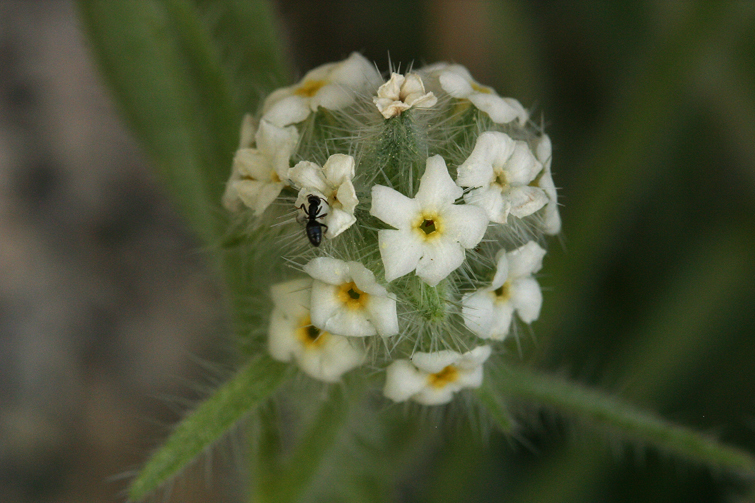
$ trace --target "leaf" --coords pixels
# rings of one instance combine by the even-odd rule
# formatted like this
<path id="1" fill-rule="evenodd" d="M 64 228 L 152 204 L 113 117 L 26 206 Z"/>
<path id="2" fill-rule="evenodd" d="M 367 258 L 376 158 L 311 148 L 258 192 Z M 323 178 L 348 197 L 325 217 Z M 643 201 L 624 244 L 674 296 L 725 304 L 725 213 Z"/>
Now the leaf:
<path id="1" fill-rule="evenodd" d="M 163 446 L 153 455 L 131 485 L 128 492 L 130 500 L 141 500 L 178 473 L 225 434 L 244 416 L 271 396 L 283 382 L 286 375 L 287 366 L 265 357 L 258 357 L 238 371 L 234 377 L 223 385 L 208 399 L 178 424 Z"/>
<path id="2" fill-rule="evenodd" d="M 289 83 L 290 67 L 281 43 L 271 5 L 267 1 L 253 0 L 227 0 L 220 2 L 216 0 L 195 0 L 203 22 L 211 34 L 222 64 L 229 78 L 235 99 L 242 111 L 252 113 L 256 110 L 262 93 Z"/>
<path id="3" fill-rule="evenodd" d="M 225 225 L 220 200 L 238 141 L 238 130 L 242 114 L 216 46 L 199 16 L 200 11 L 189 0 L 145 0 L 137 1 L 79 0 L 79 10 L 95 56 L 121 110 L 137 136 L 154 160 L 158 171 L 168 185 L 169 192 L 194 231 L 207 243 L 216 243 Z M 246 28 L 249 33 L 268 33 L 269 15 L 261 2 L 255 2 L 255 16 Z M 267 53 L 272 61 L 278 59 L 279 49 L 271 35 L 254 46 L 258 58 L 249 64 L 256 64 Z M 277 68 L 267 65 L 263 72 L 275 72 Z"/>
<path id="4" fill-rule="evenodd" d="M 257 500 L 279 503 L 299 501 L 303 495 L 312 484 L 323 462 L 336 444 L 338 435 L 348 418 L 349 401 L 344 390 L 338 386 L 332 386 L 328 397 L 312 425 L 284 466 L 279 468 L 277 478 L 259 481 L 260 489 Z"/>
<path id="5" fill-rule="evenodd" d="M 702 463 L 712 468 L 720 468 L 751 475 L 755 474 L 755 458 L 749 453 L 737 448 L 723 444 L 712 438 L 686 427 L 670 423 L 619 400 L 583 386 L 516 366 L 507 366 L 505 371 L 491 376 L 491 386 L 505 396 L 532 401 L 558 410 L 564 414 L 585 419 L 614 431 L 629 439 L 642 441 L 656 448 L 689 460 Z"/>
<path id="6" fill-rule="evenodd" d="M 486 380 L 481 387 L 474 392 L 480 403 L 484 406 L 502 432 L 506 434 L 512 434 L 516 427 L 516 423 L 505 406 L 495 394 Z"/>

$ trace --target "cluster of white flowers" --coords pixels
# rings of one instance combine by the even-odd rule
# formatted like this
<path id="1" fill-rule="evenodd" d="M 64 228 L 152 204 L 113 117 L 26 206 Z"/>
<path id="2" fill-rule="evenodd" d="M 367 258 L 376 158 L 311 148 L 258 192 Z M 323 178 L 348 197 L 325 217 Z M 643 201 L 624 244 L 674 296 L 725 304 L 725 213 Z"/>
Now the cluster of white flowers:
<path id="1" fill-rule="evenodd" d="M 303 372 L 320 381 L 333 382 L 356 368 L 369 368 L 364 378 L 381 376 L 384 396 L 398 403 L 409 400 L 426 405 L 447 404 L 459 390 L 481 386 L 485 361 L 505 350 L 502 342 L 518 323 L 529 324 L 538 318 L 542 302 L 541 288 L 533 276 L 542 268 L 544 236 L 560 233 L 557 195 L 551 172 L 551 142 L 530 120 L 527 111 L 514 99 L 498 96 L 493 89 L 478 84 L 461 65 L 435 64 L 406 74 L 392 73 L 386 82 L 366 59 L 355 52 L 348 59 L 312 70 L 296 85 L 275 91 L 266 99 L 259 118 L 245 117 L 223 203 L 229 211 L 252 218 L 248 244 L 269 262 L 261 267 L 273 278 L 267 347 L 273 359 L 295 362 Z"/>

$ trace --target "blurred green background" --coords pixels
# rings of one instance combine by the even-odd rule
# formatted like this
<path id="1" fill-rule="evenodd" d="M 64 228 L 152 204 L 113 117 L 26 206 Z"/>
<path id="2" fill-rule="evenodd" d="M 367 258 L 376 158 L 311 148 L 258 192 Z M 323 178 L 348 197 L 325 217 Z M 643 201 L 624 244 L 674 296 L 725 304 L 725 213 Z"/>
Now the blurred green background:
<path id="1" fill-rule="evenodd" d="M 553 178 L 561 189 L 563 235 L 552 243 L 539 280 L 546 290 L 542 316 L 521 339 L 523 358 L 540 368 L 595 386 L 685 425 L 713 433 L 755 453 L 755 33 L 755 2 L 659 1 L 616 2 L 425 0 L 360 2 L 280 0 L 274 4 L 296 78 L 314 66 L 360 51 L 385 71 L 389 61 L 404 68 L 442 60 L 463 63 L 479 81 L 521 101 L 554 140 Z M 143 397 L 169 395 L 171 405 L 195 396 L 191 383 L 205 372 L 188 354 L 212 358 L 222 337 L 220 289 L 132 140 L 122 131 L 89 63 L 72 5 L 66 1 L 26 2 L 0 1 L 0 191 L 0 493 L 5 501 L 117 501 L 124 482 L 106 482 L 104 478 L 133 470 L 177 417 L 166 402 Z M 627 446 L 591 429 L 535 411 L 518 439 L 491 434 L 484 449 L 464 431 L 399 482 L 402 501 L 613 502 L 735 502 L 741 486 L 737 479 L 693 466 L 638 446 Z M 217 482 L 193 501 L 233 501 L 233 492 Z"/>

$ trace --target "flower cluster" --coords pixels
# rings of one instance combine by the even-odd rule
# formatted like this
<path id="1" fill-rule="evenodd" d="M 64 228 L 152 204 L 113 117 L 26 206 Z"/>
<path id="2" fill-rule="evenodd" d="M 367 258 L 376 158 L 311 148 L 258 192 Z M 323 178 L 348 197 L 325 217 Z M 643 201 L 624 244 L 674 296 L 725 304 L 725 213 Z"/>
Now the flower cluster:
<path id="1" fill-rule="evenodd" d="M 538 318 L 543 298 L 535 275 L 543 265 L 543 237 L 560 233 L 557 194 L 551 171 L 551 142 L 532 122 L 522 104 L 480 84 L 461 65 L 435 64 L 406 74 L 392 73 L 386 81 L 364 57 L 354 52 L 348 59 L 312 70 L 297 84 L 271 93 L 257 118 L 245 117 L 223 203 L 228 210 L 251 221 L 248 243 L 264 263 L 254 281 L 269 277 L 272 308 L 268 317 L 267 348 L 273 359 L 294 362 L 306 374 L 325 383 L 338 381 L 346 373 L 362 367 L 364 379 L 379 379 L 385 397 L 396 402 L 411 401 L 426 405 L 448 404 L 461 389 L 479 387 L 483 382 L 485 363 L 505 350 L 505 339 L 520 323 L 529 324 Z"/>

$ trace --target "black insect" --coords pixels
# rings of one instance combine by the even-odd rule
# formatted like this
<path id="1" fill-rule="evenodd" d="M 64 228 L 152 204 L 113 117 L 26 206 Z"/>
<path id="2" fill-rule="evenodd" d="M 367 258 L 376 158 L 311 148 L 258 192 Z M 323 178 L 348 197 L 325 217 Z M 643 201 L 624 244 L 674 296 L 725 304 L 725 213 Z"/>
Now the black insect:
<path id="1" fill-rule="evenodd" d="M 318 219 L 325 217 L 328 213 L 320 214 L 321 204 L 328 204 L 323 198 L 311 193 L 307 198 L 308 205 L 303 204 L 297 208 L 301 210 L 305 213 L 307 220 L 305 230 L 308 239 L 313 246 L 318 247 L 322 240 L 323 232 L 327 232 L 328 226 L 318 221 Z"/>

